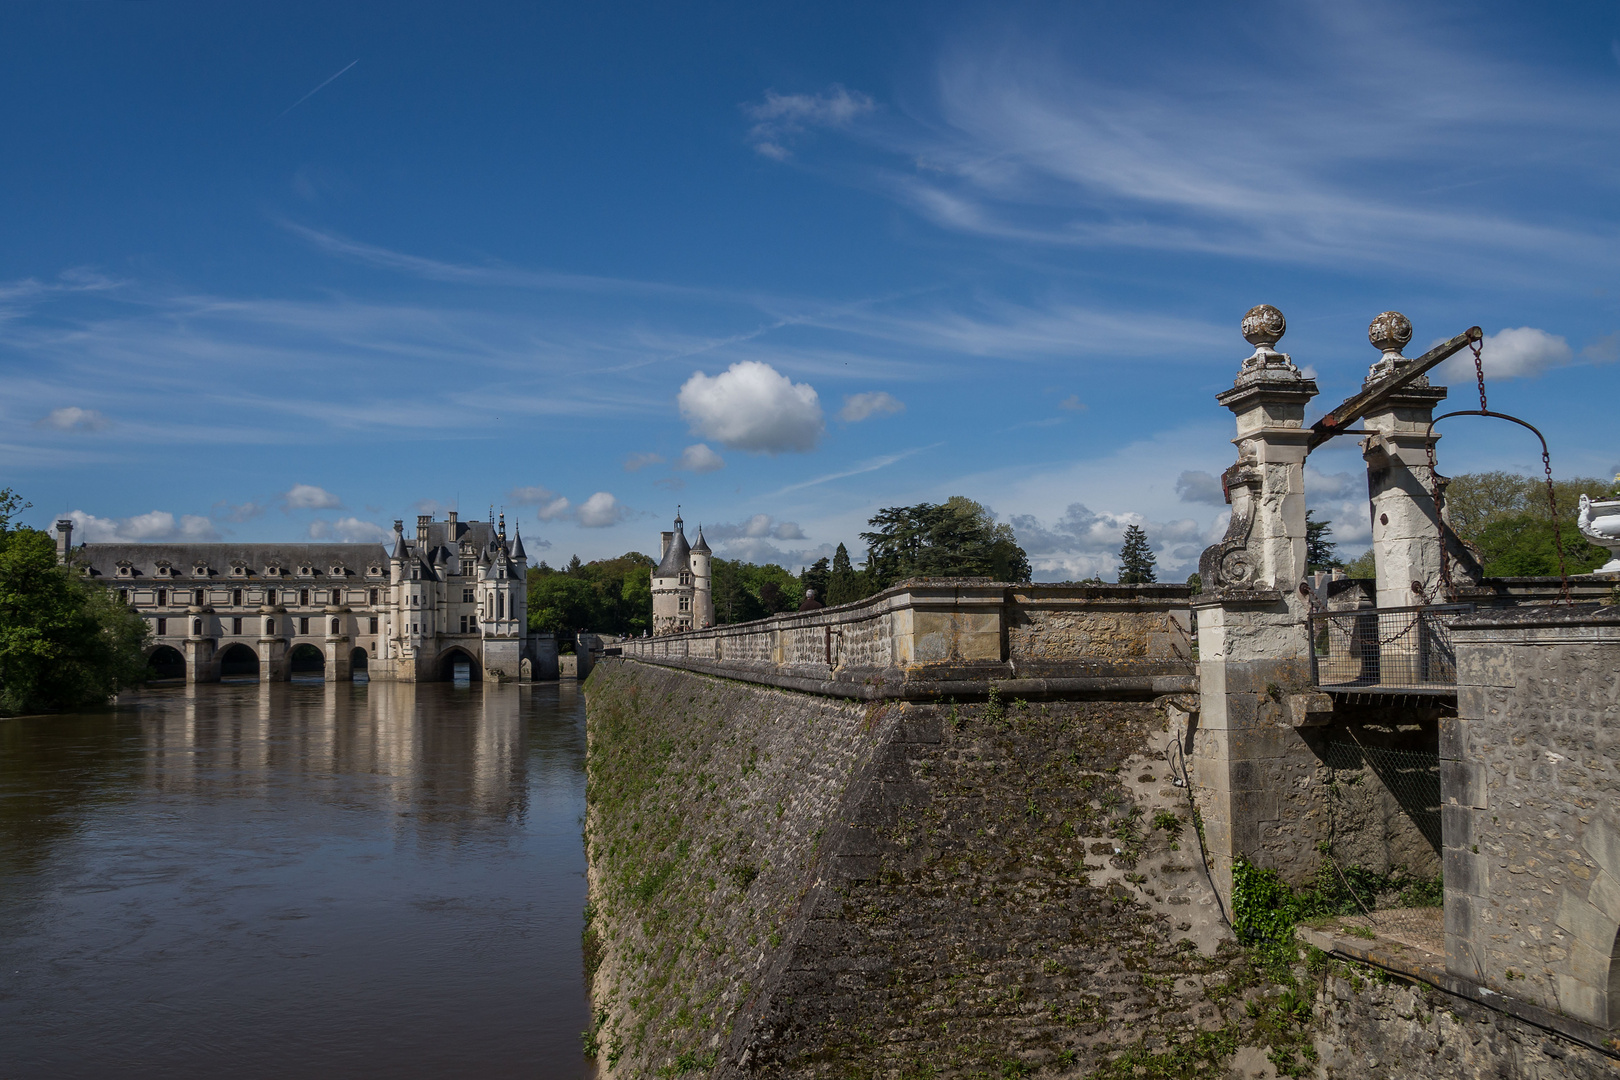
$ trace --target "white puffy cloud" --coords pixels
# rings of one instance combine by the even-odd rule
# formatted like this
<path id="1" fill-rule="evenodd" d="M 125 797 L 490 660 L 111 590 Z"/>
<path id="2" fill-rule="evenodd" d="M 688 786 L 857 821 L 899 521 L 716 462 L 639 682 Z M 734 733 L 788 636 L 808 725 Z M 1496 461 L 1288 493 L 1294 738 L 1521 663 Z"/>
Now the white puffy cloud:
<path id="1" fill-rule="evenodd" d="M 1118 555 L 1128 525 L 1142 527 L 1157 558 L 1160 581 L 1182 581 L 1205 544 L 1213 541 L 1212 532 L 1189 518 L 1155 523 L 1139 513 L 1095 513 L 1080 503 L 1071 504 L 1060 519 L 1049 527 L 1032 515 L 1015 515 L 1010 518 L 1018 543 L 1025 549 L 1037 574 L 1066 573 L 1071 580 L 1094 576 L 1108 580 L 1117 576 Z M 1224 528 L 1224 521 L 1217 521 L 1219 528 Z"/>
<path id="2" fill-rule="evenodd" d="M 1226 500 L 1219 479 L 1207 471 L 1189 470 L 1181 473 L 1175 484 L 1176 493 L 1182 501 L 1220 506 L 1226 505 Z"/>
<path id="3" fill-rule="evenodd" d="M 624 470 L 628 472 L 635 472 L 647 467 L 662 463 L 665 459 L 659 454 L 652 452 L 629 454 L 624 463 Z"/>
<path id="4" fill-rule="evenodd" d="M 508 492 L 508 501 L 516 505 L 538 505 L 553 499 L 555 493 L 542 486 L 534 485 L 517 487 Z"/>
<path id="5" fill-rule="evenodd" d="M 740 523 L 720 523 L 703 526 L 705 537 L 717 541 L 727 541 L 743 539 L 760 539 L 773 538 L 781 540 L 806 539 L 801 527 L 797 522 L 788 521 L 778 522 L 769 514 L 759 513 Z"/>
<path id="6" fill-rule="evenodd" d="M 1080 412 L 1086 411 L 1088 407 L 1078 396 L 1072 394 L 1059 402 L 1059 407 L 1067 411 Z"/>
<path id="7" fill-rule="evenodd" d="M 785 160 L 791 153 L 787 146 L 793 136 L 801 133 L 808 127 L 848 127 L 856 117 L 875 109 L 875 104 L 869 96 L 858 91 L 852 92 L 835 83 L 821 94 L 780 94 L 768 90 L 762 101 L 744 107 L 745 112 L 755 122 L 748 135 L 758 153 L 777 161 Z"/>
<path id="8" fill-rule="evenodd" d="M 587 528 L 599 528 L 608 527 L 618 523 L 628 516 L 628 510 L 609 492 L 595 492 L 578 509 L 576 517 L 580 525 Z"/>
<path id="9" fill-rule="evenodd" d="M 100 411 L 74 406 L 55 409 L 36 422 L 35 426 L 64 431 L 97 431 L 111 427 L 111 423 Z"/>
<path id="10" fill-rule="evenodd" d="M 1481 358 L 1486 378 L 1534 377 L 1552 368 L 1569 364 L 1574 356 L 1566 338 L 1532 327 L 1504 329 L 1493 335 L 1487 335 L 1482 343 Z M 1472 350 L 1464 349 L 1443 364 L 1444 378 L 1449 382 L 1472 382 L 1475 378 Z"/>
<path id="11" fill-rule="evenodd" d="M 681 414 L 690 424 L 694 433 L 716 440 L 729 448 L 774 454 L 786 451 L 806 452 L 814 448 L 825 423 L 817 392 L 808 383 L 795 384 L 764 362 L 742 360 L 715 377 L 696 371 L 683 386 L 677 398 Z"/>
<path id="12" fill-rule="evenodd" d="M 73 510 L 67 516 L 75 522 L 75 538 L 81 542 L 108 542 L 209 541 L 219 539 L 219 534 L 208 518 L 197 515 L 175 515 L 166 511 L 154 511 L 119 519 L 98 517 L 80 510 Z"/>
<path id="13" fill-rule="evenodd" d="M 543 521 L 563 520 L 572 517 L 572 507 L 570 501 L 565 497 L 558 497 L 542 505 L 537 513 L 538 518 Z"/>
<path id="14" fill-rule="evenodd" d="M 698 443 L 689 446 L 684 449 L 676 466 L 677 469 L 701 473 L 712 472 L 725 467 L 724 459 L 704 443 Z"/>
<path id="15" fill-rule="evenodd" d="M 285 508 L 289 510 L 314 509 L 331 509 L 342 508 L 341 500 L 333 494 L 318 486 L 300 483 L 294 485 L 281 496 Z"/>
<path id="16" fill-rule="evenodd" d="M 873 416 L 897 413 L 905 409 L 905 405 L 885 391 L 875 391 L 846 396 L 838 417 L 844 421 L 850 423 L 860 422 Z"/>
<path id="17" fill-rule="evenodd" d="M 341 542 L 354 543 L 383 543 L 392 539 L 392 531 L 352 516 L 333 522 L 317 520 L 310 524 L 308 534 L 311 539 L 320 540 L 336 539 Z"/>

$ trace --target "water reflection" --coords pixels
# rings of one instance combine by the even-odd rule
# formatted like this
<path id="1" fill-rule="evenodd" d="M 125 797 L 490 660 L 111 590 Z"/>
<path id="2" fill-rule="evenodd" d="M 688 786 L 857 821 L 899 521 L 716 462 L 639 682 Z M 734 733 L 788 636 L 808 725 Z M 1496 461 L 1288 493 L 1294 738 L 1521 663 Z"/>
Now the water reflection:
<path id="1" fill-rule="evenodd" d="M 104 713 L 0 722 L 0 1032 L 0 1076 L 287 1075 L 585 1075 L 577 1036 L 587 1019 L 578 955 L 584 886 L 578 820 L 583 808 L 583 710 L 574 685 L 266 684 L 183 687 L 143 693 Z"/>

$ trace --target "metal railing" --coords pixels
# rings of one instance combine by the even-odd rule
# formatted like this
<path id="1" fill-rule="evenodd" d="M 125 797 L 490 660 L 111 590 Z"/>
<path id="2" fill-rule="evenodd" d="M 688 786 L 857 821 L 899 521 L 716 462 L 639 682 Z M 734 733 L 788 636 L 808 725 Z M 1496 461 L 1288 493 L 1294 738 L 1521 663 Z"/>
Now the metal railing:
<path id="1" fill-rule="evenodd" d="M 1456 684 L 1455 656 L 1451 635 L 1451 622 L 1475 609 L 1471 604 L 1318 612 L 1311 615 L 1313 677 L 1317 687 L 1377 691 L 1451 690 Z"/>

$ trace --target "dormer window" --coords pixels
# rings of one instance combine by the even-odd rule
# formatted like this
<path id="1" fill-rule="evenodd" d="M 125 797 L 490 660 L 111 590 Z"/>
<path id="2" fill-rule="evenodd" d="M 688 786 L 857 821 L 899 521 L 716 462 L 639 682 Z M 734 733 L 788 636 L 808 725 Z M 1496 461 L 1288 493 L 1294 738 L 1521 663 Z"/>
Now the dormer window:
<path id="1" fill-rule="evenodd" d="M 266 566 L 265 573 L 265 577 L 276 578 L 282 577 L 284 573 L 283 568 L 276 564 L 270 564 Z"/>
<path id="2" fill-rule="evenodd" d="M 683 586 L 687 586 L 691 584 L 691 574 L 687 571 L 681 571 L 679 575 L 679 584 Z"/>
<path id="3" fill-rule="evenodd" d="M 230 572 L 231 576 L 239 578 L 247 576 L 248 568 L 243 562 L 232 562 Z"/>
<path id="4" fill-rule="evenodd" d="M 374 565 L 367 568 L 367 576 L 372 577 L 381 577 L 383 572 L 381 566 Z"/>
<path id="5" fill-rule="evenodd" d="M 208 578 L 210 575 L 209 567 L 205 564 L 200 563 L 193 566 L 193 577 L 200 578 Z"/>
<path id="6" fill-rule="evenodd" d="M 313 566 L 306 565 L 299 567 L 298 572 L 299 576 L 309 577 L 314 575 Z"/>
<path id="7" fill-rule="evenodd" d="M 155 563 L 155 576 L 162 578 L 169 578 L 173 576 L 172 566 L 168 561 L 160 560 Z"/>
<path id="8" fill-rule="evenodd" d="M 415 581 L 420 580 L 420 568 L 417 566 L 413 566 L 411 572 L 411 580 Z"/>
<path id="9" fill-rule="evenodd" d="M 341 578 L 347 576 L 347 568 L 340 564 L 331 567 L 331 576 Z"/>
<path id="10" fill-rule="evenodd" d="M 132 563 L 125 560 L 119 560 L 117 563 L 117 569 L 116 576 L 123 578 L 132 578 L 134 573 Z"/>

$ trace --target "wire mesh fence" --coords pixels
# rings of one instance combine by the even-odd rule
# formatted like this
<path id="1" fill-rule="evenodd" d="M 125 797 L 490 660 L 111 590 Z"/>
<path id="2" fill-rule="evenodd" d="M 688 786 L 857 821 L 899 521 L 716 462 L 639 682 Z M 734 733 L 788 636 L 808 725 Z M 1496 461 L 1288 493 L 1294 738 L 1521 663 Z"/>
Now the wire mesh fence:
<path id="1" fill-rule="evenodd" d="M 1438 754 L 1421 751 L 1373 747 L 1350 743 L 1330 742 L 1322 746 L 1322 757 L 1325 764 L 1336 770 L 1370 769 L 1390 793 L 1414 825 L 1437 850 L 1441 847 L 1441 786 Z"/>
<path id="2" fill-rule="evenodd" d="M 1451 623 L 1474 608 L 1467 604 L 1314 613 L 1310 617 L 1313 646 L 1313 670 L 1317 686 L 1365 689 L 1449 689 L 1456 685 L 1455 653 L 1452 644 Z"/>

